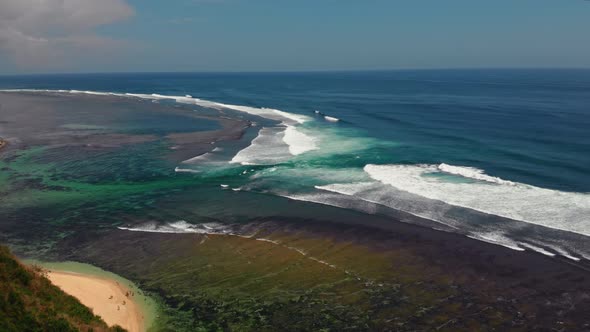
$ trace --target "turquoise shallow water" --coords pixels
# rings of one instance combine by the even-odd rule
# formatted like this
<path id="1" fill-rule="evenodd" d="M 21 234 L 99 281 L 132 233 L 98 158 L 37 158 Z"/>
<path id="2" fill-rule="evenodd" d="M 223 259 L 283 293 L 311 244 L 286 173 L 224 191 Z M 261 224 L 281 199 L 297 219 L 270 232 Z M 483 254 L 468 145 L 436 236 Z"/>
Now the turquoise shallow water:
<path id="1" fill-rule="evenodd" d="M 140 145 L 123 154 L 119 152 L 87 160 L 66 162 L 58 155 L 59 182 L 69 178 L 73 187 L 93 186 L 79 192 L 106 203 L 102 210 L 144 211 L 161 203 L 163 196 L 174 195 L 187 206 L 192 199 L 191 213 L 171 212 L 154 218 L 163 223 L 174 223 L 183 217 L 194 223 L 212 221 L 233 222 L 259 215 L 278 215 L 291 213 L 271 196 L 388 215 L 387 209 L 398 210 L 434 221 L 440 228 L 517 249 L 533 249 L 548 255 L 564 255 L 574 259 L 590 258 L 590 206 L 588 166 L 590 162 L 590 112 L 590 70 L 451 70 L 439 71 L 273 74 L 124 74 L 6 77 L 0 78 L 0 89 L 69 89 L 141 94 L 146 99 L 205 108 L 222 108 L 234 116 L 245 117 L 257 123 L 240 142 L 222 144 L 208 154 L 177 165 L 168 165 L 156 159 L 161 147 L 151 144 Z M 160 121 L 148 115 L 130 126 L 139 133 L 157 133 L 168 127 L 182 131 L 211 128 L 211 124 Z M 86 218 L 83 223 L 105 225 L 121 224 L 134 218 Z M 96 206 L 73 199 L 67 203 L 82 205 L 77 211 L 96 210 Z M 73 216 L 60 222 L 80 225 Z M 96 165 L 111 165 L 101 171 Z M 236 201 L 228 209 L 226 201 Z M 174 97 L 150 96 L 154 93 Z"/>

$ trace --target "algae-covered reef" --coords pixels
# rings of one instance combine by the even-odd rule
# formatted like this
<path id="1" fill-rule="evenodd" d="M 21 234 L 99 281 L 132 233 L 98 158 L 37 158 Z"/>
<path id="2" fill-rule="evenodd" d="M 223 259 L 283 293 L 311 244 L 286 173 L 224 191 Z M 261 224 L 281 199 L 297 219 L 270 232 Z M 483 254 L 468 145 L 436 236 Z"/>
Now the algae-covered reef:
<path id="1" fill-rule="evenodd" d="M 158 293 L 167 303 L 167 316 L 176 318 L 166 323 L 171 330 L 292 331 L 379 331 L 386 330 L 405 331 L 428 330 L 434 327 L 440 331 L 480 330 L 517 331 L 541 330 L 547 326 L 560 326 L 575 329 L 588 323 L 587 283 L 581 270 L 544 264 L 544 257 L 515 252 L 495 246 L 482 246 L 479 242 L 466 239 L 430 236 L 421 231 L 397 233 L 361 227 L 299 220 L 295 221 L 260 221 L 234 227 L 231 234 L 165 234 L 123 231 L 108 232 L 101 239 L 77 242 L 78 250 L 68 253 L 74 258 L 82 258 L 127 275 L 141 284 L 142 288 Z M 560 285 L 553 281 L 561 276 Z M 118 255 L 105 255 L 114 250 Z M 575 288 L 583 292 L 571 293 Z"/>

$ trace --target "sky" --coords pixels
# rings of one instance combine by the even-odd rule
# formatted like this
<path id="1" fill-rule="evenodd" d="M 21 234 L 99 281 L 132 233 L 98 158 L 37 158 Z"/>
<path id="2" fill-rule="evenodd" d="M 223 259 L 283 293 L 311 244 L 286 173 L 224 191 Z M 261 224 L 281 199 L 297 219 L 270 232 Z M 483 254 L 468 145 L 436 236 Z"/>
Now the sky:
<path id="1" fill-rule="evenodd" d="M 590 67 L 590 1 L 578 0 L 273 0 L 0 0 L 0 74 L 83 72 L 263 71 L 359 70 L 428 68 Z"/>

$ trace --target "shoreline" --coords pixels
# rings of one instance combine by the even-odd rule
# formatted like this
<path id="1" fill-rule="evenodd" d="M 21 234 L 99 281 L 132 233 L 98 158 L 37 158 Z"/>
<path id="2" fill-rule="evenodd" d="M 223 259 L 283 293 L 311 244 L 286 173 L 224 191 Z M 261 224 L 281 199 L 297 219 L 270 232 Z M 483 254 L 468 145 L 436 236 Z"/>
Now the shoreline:
<path id="1" fill-rule="evenodd" d="M 101 269 L 89 264 L 73 262 L 44 262 L 33 260 L 24 260 L 29 265 L 37 265 L 45 270 L 47 278 L 66 293 L 73 296 L 99 316 L 110 326 L 118 325 L 130 332 L 138 332 L 147 331 L 153 326 L 158 311 L 158 307 L 154 300 L 148 297 L 132 282 L 113 273 Z"/>
<path id="2" fill-rule="evenodd" d="M 133 300 L 129 298 L 130 291 L 125 287 L 117 282 L 111 280 L 80 274 L 64 271 L 52 270 L 48 270 L 47 274 L 47 278 L 66 293 L 77 298 L 83 304 L 91 309 L 95 315 L 99 316 L 111 327 L 117 325 L 122 327 L 130 332 L 136 332 L 145 331 L 144 320 L 143 316 L 137 305 Z M 105 294 L 110 294 L 107 300 Z M 100 298 L 104 295 L 105 298 Z"/>

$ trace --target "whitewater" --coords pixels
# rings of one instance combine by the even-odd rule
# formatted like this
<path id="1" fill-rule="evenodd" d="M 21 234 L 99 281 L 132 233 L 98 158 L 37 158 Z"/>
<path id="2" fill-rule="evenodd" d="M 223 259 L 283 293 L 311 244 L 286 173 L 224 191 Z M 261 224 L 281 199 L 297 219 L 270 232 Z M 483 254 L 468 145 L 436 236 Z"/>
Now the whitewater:
<path id="1" fill-rule="evenodd" d="M 173 100 L 178 103 L 216 109 L 226 109 L 275 121 L 276 125 L 259 127 L 257 135 L 246 147 L 236 152 L 230 159 L 221 161 L 228 168 L 258 165 L 261 169 L 239 169 L 240 176 L 245 182 L 239 190 L 268 193 L 293 199 L 357 210 L 369 213 L 380 213 L 376 206 L 382 206 L 431 220 L 445 226 L 447 231 L 456 231 L 472 238 L 505 246 L 517 250 L 533 250 L 551 257 L 558 255 L 574 260 L 590 255 L 589 249 L 579 246 L 585 239 L 580 240 L 576 235 L 590 237 L 590 194 L 582 192 L 570 192 L 544 188 L 488 174 L 485 169 L 468 166 L 443 163 L 433 164 L 378 164 L 379 156 L 364 157 L 382 143 L 342 126 L 341 119 L 315 111 L 320 117 L 295 114 L 272 108 L 260 108 L 222 103 L 196 98 L 190 95 L 180 96 L 153 94 L 121 93 L 71 90 L 43 90 L 21 89 L 12 91 L 82 94 L 158 100 Z M 220 166 L 220 150 L 213 151 L 187 160 L 174 171 L 192 176 L 217 176 L 195 166 L 207 166 L 212 159 L 216 161 L 215 167 Z M 188 232 L 211 232 L 206 226 L 195 226 L 185 222 L 173 224 L 123 228 L 130 230 L 179 233 Z M 517 232 L 527 225 L 535 225 L 574 234 L 574 243 L 569 235 L 557 234 L 554 239 L 535 235 L 525 236 Z M 502 220 L 490 222 L 485 215 L 497 216 Z"/>
<path id="2" fill-rule="evenodd" d="M 283 141 L 291 155 L 298 155 L 309 151 L 318 149 L 315 139 L 298 130 L 297 126 L 310 120 L 310 117 L 286 112 L 280 110 L 268 108 L 260 108 L 245 106 L 227 104 L 194 98 L 191 95 L 179 96 L 156 94 L 121 93 L 92 91 L 70 90 L 25 89 L 6 89 L 0 91 L 11 92 L 34 92 L 57 93 L 82 94 L 97 96 L 131 97 L 135 98 L 153 100 L 173 100 L 178 103 L 195 105 L 207 108 L 220 109 L 228 109 L 280 122 L 279 126 L 280 130 L 276 134 L 281 136 Z M 239 159 L 242 164 L 254 164 L 254 161 L 245 157 L 247 153 L 243 153 Z M 251 150 L 259 152 L 254 145 Z M 257 159 L 256 154 L 251 154 L 253 159 Z"/>
<path id="3" fill-rule="evenodd" d="M 590 195 L 581 193 L 570 193 L 546 189 L 520 183 L 517 183 L 486 175 L 483 170 L 465 167 L 442 165 L 367 165 L 364 169 L 372 178 L 386 185 L 430 199 L 442 201 L 448 204 L 471 209 L 516 220 L 519 220 L 544 226 L 574 232 L 585 235 L 590 237 Z M 452 174 L 476 181 L 467 183 L 454 182 L 431 176 L 441 173 Z"/>

